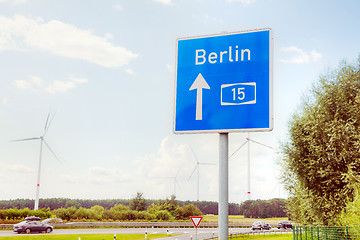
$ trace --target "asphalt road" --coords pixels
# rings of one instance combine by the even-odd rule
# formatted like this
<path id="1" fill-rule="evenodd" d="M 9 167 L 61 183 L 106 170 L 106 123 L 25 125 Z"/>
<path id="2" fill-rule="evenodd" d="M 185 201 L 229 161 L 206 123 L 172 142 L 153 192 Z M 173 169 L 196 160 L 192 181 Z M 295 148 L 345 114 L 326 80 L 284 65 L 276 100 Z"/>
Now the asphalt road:
<path id="1" fill-rule="evenodd" d="M 167 240 L 192 240 L 209 238 L 213 236 L 217 237 L 218 232 L 218 228 L 199 228 L 196 235 L 196 229 L 194 228 L 139 228 L 116 228 L 94 229 L 89 228 L 85 229 L 54 229 L 54 231 L 50 233 L 51 235 L 72 234 L 135 234 L 144 234 L 144 240 L 145 238 L 145 233 L 149 234 L 162 233 L 167 233 L 177 236 L 166 237 Z M 240 234 L 244 233 L 248 233 L 252 231 L 251 228 L 233 228 L 229 230 L 229 234 L 231 233 L 235 234 L 236 233 Z M 11 230 L 4 230 L 0 232 L 0 236 L 14 236 L 19 235 Z M 264 233 L 268 231 L 256 231 L 259 233 Z M 280 231 L 276 229 L 272 230 Z"/>
<path id="2" fill-rule="evenodd" d="M 196 228 L 169 228 L 171 229 L 163 228 L 117 228 L 93 229 L 89 228 L 87 229 L 53 229 L 55 230 L 49 234 L 55 235 L 68 234 L 144 234 L 145 239 L 145 233 L 150 234 L 160 233 L 164 233 L 164 234 L 168 233 L 172 235 L 176 235 L 178 236 L 167 237 L 168 240 L 173 239 L 196 239 Z M 199 228 L 197 231 L 197 239 L 202 239 L 210 237 L 214 235 L 217 236 L 218 230 L 217 228 Z M 0 236 L 14 236 L 19 235 L 11 230 L 4 230 L 0 232 Z M 230 232 L 239 233 L 237 232 L 245 233 L 251 231 L 251 229 L 245 228 L 240 229 L 239 227 L 235 229 L 229 229 L 229 234 Z M 38 234 L 37 232 L 32 234 Z"/>

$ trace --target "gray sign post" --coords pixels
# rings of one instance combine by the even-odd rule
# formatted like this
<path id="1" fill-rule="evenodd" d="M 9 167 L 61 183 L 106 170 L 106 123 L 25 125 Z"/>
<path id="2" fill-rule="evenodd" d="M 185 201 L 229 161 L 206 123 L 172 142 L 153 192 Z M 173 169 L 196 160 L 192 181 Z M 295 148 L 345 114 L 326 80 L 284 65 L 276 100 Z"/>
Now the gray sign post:
<path id="1" fill-rule="evenodd" d="M 220 133 L 219 136 L 219 207 L 218 205 L 219 215 L 218 225 L 219 231 L 219 240 L 228 240 L 228 133 Z"/>

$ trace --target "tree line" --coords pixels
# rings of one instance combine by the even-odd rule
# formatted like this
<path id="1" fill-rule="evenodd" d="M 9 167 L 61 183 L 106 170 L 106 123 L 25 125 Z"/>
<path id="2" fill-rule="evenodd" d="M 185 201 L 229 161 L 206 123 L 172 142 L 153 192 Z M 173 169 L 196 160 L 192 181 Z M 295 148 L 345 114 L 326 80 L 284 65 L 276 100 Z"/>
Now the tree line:
<path id="1" fill-rule="evenodd" d="M 46 199 L 40 199 L 39 204 L 39 208 L 44 209 L 48 208 L 51 210 L 62 208 L 68 208 L 72 207 L 89 209 L 94 206 L 101 206 L 105 209 L 109 209 L 119 204 L 126 206 L 130 205 L 132 199 L 118 199 L 96 200 L 73 199 L 63 198 L 48 198 Z M 213 201 L 184 201 L 176 200 L 180 207 L 191 204 L 199 208 L 203 214 L 211 214 L 218 215 L 218 203 Z M 34 205 L 34 200 L 30 199 L 16 199 L 14 200 L 0 200 L 0 209 L 6 209 L 13 208 L 22 209 L 27 208 L 32 209 Z M 229 215 L 239 215 L 239 204 L 233 203 L 229 203 Z M 158 200 L 146 199 L 146 209 L 153 204 L 157 205 L 165 200 Z"/>
<path id="2" fill-rule="evenodd" d="M 198 216 L 203 214 L 196 205 L 190 204 L 180 206 L 174 195 L 171 199 L 159 200 L 156 205 L 154 202 L 148 205 L 142 193 L 138 193 L 135 198 L 130 200 L 128 205 L 125 205 L 118 203 L 111 207 L 106 209 L 105 207 L 98 205 L 94 205 L 89 208 L 85 208 L 81 206 L 68 206 L 52 209 L 49 207 L 31 211 L 29 207 L 19 209 L 17 208 L 4 208 L 0 210 L 0 219 L 5 221 L 8 220 L 18 220 L 23 219 L 28 216 L 37 216 L 43 218 L 48 218 L 53 217 L 60 218 L 66 221 L 145 221 L 155 221 L 188 220 L 190 216 Z M 25 204 L 25 201 L 18 201 L 22 204 Z M 74 201 L 70 201 L 70 203 L 75 203 Z"/>
<path id="3" fill-rule="evenodd" d="M 33 200 L 25 199 L 20 199 L 9 201 L 0 201 L 0 220 L 17 220 L 22 219 L 28 216 L 37 216 L 43 218 L 57 217 L 67 221 L 132 221 L 136 220 L 141 221 L 155 221 L 188 220 L 190 216 L 196 216 L 206 214 L 218 215 L 218 203 L 205 201 L 200 202 L 182 201 L 178 201 L 175 196 L 171 196 L 171 199 L 159 200 L 146 200 L 141 193 L 137 193 L 135 198 L 127 200 L 79 200 L 59 198 L 45 199 L 41 199 L 40 204 L 40 209 L 35 211 L 30 209 L 33 205 Z M 248 218 L 257 218 L 286 217 L 285 199 L 273 199 L 271 200 L 249 200 L 242 203 L 241 205 L 233 203 L 229 204 L 229 215 L 243 215 Z"/>
<path id="4" fill-rule="evenodd" d="M 288 215 L 286 209 L 286 200 L 277 198 L 276 199 L 266 200 L 248 200 L 242 203 L 239 210 L 241 215 L 244 215 L 244 217 L 249 218 L 261 218 L 282 217 L 287 217 Z"/>

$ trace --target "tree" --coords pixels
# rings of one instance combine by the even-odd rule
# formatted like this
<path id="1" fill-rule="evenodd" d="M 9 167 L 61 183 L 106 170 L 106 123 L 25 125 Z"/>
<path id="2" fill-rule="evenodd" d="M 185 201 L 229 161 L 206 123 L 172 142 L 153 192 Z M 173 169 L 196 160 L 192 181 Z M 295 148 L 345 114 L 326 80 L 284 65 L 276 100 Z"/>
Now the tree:
<path id="1" fill-rule="evenodd" d="M 346 206 L 348 202 L 353 200 L 354 192 L 353 185 L 348 182 L 349 175 L 360 172 L 360 57 L 357 63 L 353 65 L 342 63 L 338 70 L 320 77 L 320 81 L 314 86 L 308 96 L 304 99 L 302 108 L 292 116 L 289 126 L 289 138 L 286 143 L 282 144 L 282 181 L 289 192 L 291 196 L 288 207 L 292 218 L 296 219 L 300 223 L 329 225 L 336 224 L 336 217 Z"/>
<path id="2" fill-rule="evenodd" d="M 191 215 L 192 216 L 199 216 L 203 215 L 203 214 L 198 207 L 192 204 L 188 204 L 188 205 L 183 206 L 183 218 L 185 219 L 189 219 Z"/>
<path id="3" fill-rule="evenodd" d="M 140 211 L 144 211 L 146 208 L 146 201 L 143 196 L 143 193 L 138 192 L 136 197 L 131 200 L 129 205 L 130 209 L 131 210 Z"/>

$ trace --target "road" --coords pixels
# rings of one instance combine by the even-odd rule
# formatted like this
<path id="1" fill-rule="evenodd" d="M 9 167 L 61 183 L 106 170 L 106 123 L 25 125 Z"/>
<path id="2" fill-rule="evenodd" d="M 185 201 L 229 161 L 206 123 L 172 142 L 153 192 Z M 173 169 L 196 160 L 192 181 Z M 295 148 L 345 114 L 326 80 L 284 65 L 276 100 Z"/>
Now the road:
<path id="1" fill-rule="evenodd" d="M 217 237 L 218 232 L 218 228 L 198 228 L 196 236 L 196 229 L 194 228 L 139 228 L 110 228 L 100 229 L 89 228 L 85 229 L 56 229 L 50 234 L 54 235 L 69 234 L 144 234 L 145 239 L 145 233 L 149 234 L 162 233 L 168 233 L 175 236 L 167 237 L 166 240 L 188 240 L 193 239 L 193 240 L 199 239 L 211 238 L 213 236 Z M 229 234 L 232 233 L 247 233 L 252 232 L 251 228 L 229 228 Z M 17 234 L 12 231 L 8 230 L 0 231 L 0 237 L 5 236 L 16 236 Z M 268 231 L 256 231 L 263 233 Z M 276 229 L 275 231 L 280 231 Z"/>

